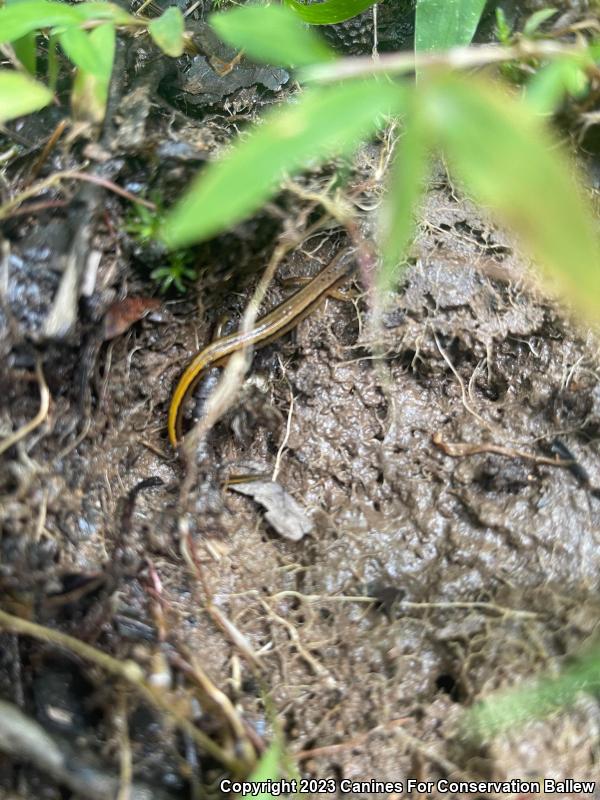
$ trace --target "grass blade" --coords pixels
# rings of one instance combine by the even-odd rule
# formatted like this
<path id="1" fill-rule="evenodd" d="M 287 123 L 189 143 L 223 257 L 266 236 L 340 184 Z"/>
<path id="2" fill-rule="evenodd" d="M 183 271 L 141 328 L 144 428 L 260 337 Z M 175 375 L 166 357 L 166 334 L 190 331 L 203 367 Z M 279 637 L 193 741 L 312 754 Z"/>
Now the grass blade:
<path id="1" fill-rule="evenodd" d="M 425 52 L 448 49 L 454 46 L 467 45 L 471 42 L 482 14 L 486 0 L 418 0 L 416 9 L 415 32 L 415 49 L 419 52 Z"/>
<path id="2" fill-rule="evenodd" d="M 532 37 L 537 33 L 539 29 L 544 23 L 559 11 L 555 8 L 549 7 L 547 8 L 543 8 L 533 13 L 527 20 L 523 29 L 523 34 L 528 37 Z"/>
<path id="3" fill-rule="evenodd" d="M 380 214 L 380 232 L 379 239 L 383 261 L 383 267 L 378 277 L 378 284 L 384 293 L 398 280 L 400 267 L 403 261 L 414 234 L 416 209 L 422 196 L 429 165 L 429 137 L 415 98 L 411 96 L 407 109 L 405 128 L 396 146 L 394 161 L 389 177 L 388 189 Z"/>
<path id="4" fill-rule="evenodd" d="M 278 740 L 279 739 L 275 739 L 261 757 L 255 769 L 247 780 L 251 783 L 260 783 L 270 781 L 276 782 L 281 774 L 280 762 L 282 757 L 282 749 Z M 274 800 L 274 795 L 269 792 L 261 792 L 257 794 L 247 794 L 242 797 L 242 800 L 251 800 L 252 797 L 256 800 Z"/>

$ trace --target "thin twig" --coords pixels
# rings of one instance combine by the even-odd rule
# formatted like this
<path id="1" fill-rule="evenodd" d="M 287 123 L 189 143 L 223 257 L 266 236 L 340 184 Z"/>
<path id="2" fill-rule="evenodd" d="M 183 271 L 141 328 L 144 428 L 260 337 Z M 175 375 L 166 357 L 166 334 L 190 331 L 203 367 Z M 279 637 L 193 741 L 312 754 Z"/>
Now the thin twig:
<path id="1" fill-rule="evenodd" d="M 257 668 L 262 669 L 264 665 L 260 657 L 252 647 L 248 639 L 226 616 L 214 603 L 208 602 L 205 608 L 206 611 L 215 624 L 230 640 L 244 657 Z"/>
<path id="2" fill-rule="evenodd" d="M 294 758 L 298 761 L 303 761 L 308 759 L 326 755 L 330 755 L 348 749 L 353 749 L 360 746 L 375 733 L 388 731 L 406 723 L 412 718 L 409 717 L 401 717 L 379 725 L 345 742 L 300 751 L 294 754 Z"/>
<path id="3" fill-rule="evenodd" d="M 34 430 L 46 420 L 48 414 L 50 401 L 50 393 L 44 377 L 40 361 L 38 359 L 36 365 L 36 373 L 40 391 L 40 407 L 38 412 L 35 417 L 23 426 L 0 442 L 0 455 Z"/>
<path id="4" fill-rule="evenodd" d="M 535 463 L 555 467 L 571 467 L 575 462 L 571 459 L 563 459 L 538 456 L 521 450 L 517 450 L 490 443 L 483 442 L 479 443 L 455 442 L 448 442 L 444 440 L 440 432 L 435 432 L 432 436 L 432 442 L 446 454 L 452 457 L 460 458 L 477 454 L 490 453 L 511 458 L 516 458 L 531 461 Z"/>
<path id="5" fill-rule="evenodd" d="M 131 800 L 132 768 L 132 754 L 128 726 L 128 720 L 127 697 L 123 692 L 119 699 L 118 722 L 118 729 L 120 768 L 120 776 L 118 793 L 115 800 Z"/>
<path id="6" fill-rule="evenodd" d="M 439 339 L 435 330 L 432 330 L 433 336 L 438 349 L 442 357 L 452 372 L 459 384 L 461 391 L 463 405 L 466 410 L 482 423 L 482 425 L 490 430 L 497 430 L 497 428 L 485 420 L 468 402 L 468 394 L 463 380 L 446 352 L 440 343 Z"/>
<path id="7" fill-rule="evenodd" d="M 330 681 L 332 686 L 336 684 L 335 680 L 328 669 L 322 666 L 319 662 L 308 650 L 301 642 L 297 629 L 287 620 L 275 612 L 264 600 L 260 600 L 260 603 L 270 618 L 284 627 L 300 656 L 307 664 L 315 675 L 320 677 L 324 677 Z"/>
<path id="8" fill-rule="evenodd" d="M 439 754 L 416 737 L 397 727 L 395 731 L 398 737 L 405 743 L 409 750 L 417 753 L 444 771 L 447 776 L 453 776 L 457 777 L 463 774 L 459 767 L 454 763 Z"/>
<path id="9" fill-rule="evenodd" d="M 288 384 L 290 395 L 290 401 L 285 432 L 284 437 L 278 450 L 272 475 L 271 479 L 274 483 L 277 479 L 281 464 L 281 460 L 288 443 L 291 431 L 291 425 L 294 409 L 294 397 L 292 388 L 288 380 Z"/>
<path id="10" fill-rule="evenodd" d="M 82 747 L 72 746 L 61 738 L 56 738 L 42 727 L 38 722 L 24 714 L 17 705 L 0 700 L 0 752 L 6 760 L 7 756 L 17 763 L 27 762 L 70 790 L 69 795 L 94 800 L 112 800 L 117 797 L 119 789 L 119 778 L 112 773 L 103 770 L 94 760 L 90 760 L 80 752 Z M 129 785 L 129 800 L 168 800 L 173 796 L 155 785 L 146 784 L 132 781 Z"/>
<path id="11" fill-rule="evenodd" d="M 31 168 L 29 176 L 29 180 L 34 180 L 37 176 L 58 141 L 64 132 L 68 124 L 67 118 L 63 118 L 57 125 L 44 146 L 42 152 Z"/>
<path id="12" fill-rule="evenodd" d="M 32 203 L 13 210 L 7 214 L 5 218 L 12 218 L 17 216 L 21 216 L 29 214 L 33 214 L 50 209 L 57 208 L 63 208 L 69 204 L 66 200 L 50 200 L 48 201 L 41 201 L 36 203 Z"/>
<path id="13" fill-rule="evenodd" d="M 442 610 L 455 608 L 468 610 L 473 609 L 489 611 L 501 616 L 509 616 L 532 619 L 539 618 L 539 613 L 506 607 L 483 601 L 458 601 L 436 602 L 416 602 L 400 600 L 395 604 L 399 609 L 438 609 Z M 283 590 L 267 598 L 273 600 L 288 598 L 293 598 L 308 602 L 322 603 L 327 602 L 374 603 L 378 601 L 378 597 L 363 595 L 332 595 L 304 594 L 294 590 Z"/>
<path id="14" fill-rule="evenodd" d="M 146 207 L 152 210 L 156 210 L 156 205 L 127 191 L 108 179 L 75 170 L 58 171 L 26 189 L 0 207 L 0 221 L 12 215 L 16 209 L 26 200 L 43 192 L 57 185 L 63 180 L 73 179 L 91 183 L 101 186 L 133 202 Z"/>

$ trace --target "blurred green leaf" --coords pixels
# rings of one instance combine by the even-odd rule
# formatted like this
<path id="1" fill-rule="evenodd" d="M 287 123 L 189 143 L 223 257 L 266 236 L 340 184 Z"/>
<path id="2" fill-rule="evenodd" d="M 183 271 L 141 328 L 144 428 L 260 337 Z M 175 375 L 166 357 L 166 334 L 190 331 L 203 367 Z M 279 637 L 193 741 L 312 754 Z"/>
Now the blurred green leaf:
<path id="1" fill-rule="evenodd" d="M 116 35 L 115 26 L 111 23 L 106 23 L 93 29 L 89 34 L 90 42 L 96 53 L 98 60 L 98 71 L 96 74 L 105 82 L 107 90 L 111 78 L 114 61 L 116 42 Z"/>
<path id="2" fill-rule="evenodd" d="M 175 208 L 168 216 L 162 230 L 162 238 L 172 249 L 206 239 L 238 222 L 261 206 L 276 190 L 286 174 L 296 171 L 311 162 L 315 165 L 332 155 L 352 152 L 363 138 L 373 132 L 380 125 L 382 115 L 399 109 L 404 96 L 399 86 L 385 81 L 371 80 L 349 81 L 336 85 L 305 91 L 294 105 L 272 111 L 264 117 L 263 123 L 238 142 L 228 154 L 201 173 Z"/>
<path id="3" fill-rule="evenodd" d="M 105 74 L 104 53 L 97 51 L 94 45 L 94 40 L 91 34 L 87 33 L 77 26 L 70 26 L 58 34 L 58 39 L 64 51 L 71 61 L 84 72 L 101 77 Z"/>
<path id="4" fill-rule="evenodd" d="M 591 41 L 588 45 L 587 52 L 590 59 L 596 62 L 600 61 L 600 39 L 596 38 L 597 39 Z"/>
<path id="5" fill-rule="evenodd" d="M 94 19 L 101 20 L 111 20 L 116 24 L 126 24 L 137 20 L 113 3 L 105 2 L 97 2 L 81 3 L 74 5 L 48 0 L 23 0 L 0 8 L 0 44 L 13 41 L 35 30 L 46 28 L 54 28 L 60 26 L 71 26 Z"/>
<path id="6" fill-rule="evenodd" d="M 383 260 L 383 266 L 378 276 L 378 283 L 383 293 L 399 279 L 398 271 L 413 237 L 415 226 L 415 217 L 419 203 L 423 193 L 429 166 L 429 151 L 430 147 L 429 134 L 419 110 L 418 99 L 413 93 L 407 105 L 404 129 L 396 145 L 393 165 L 388 178 L 388 189 L 380 213 L 380 230 L 379 239 Z"/>
<path id="7" fill-rule="evenodd" d="M 173 57 L 178 57 L 183 54 L 184 46 L 184 19 L 180 9 L 172 5 L 159 17 L 151 21 L 148 27 L 149 34 L 162 51 L 166 54 Z"/>
<path id="8" fill-rule="evenodd" d="M 89 121 L 100 125 L 104 118 L 114 59 L 116 34 L 114 24 L 106 23 L 95 28 L 87 35 L 91 48 L 96 55 L 95 68 L 93 72 L 78 68 L 71 93 L 71 104 L 75 119 Z"/>
<path id="9" fill-rule="evenodd" d="M 275 739 L 261 757 L 256 767 L 247 780 L 253 783 L 265 782 L 269 780 L 276 781 L 281 776 L 280 764 L 282 753 L 282 749 L 279 740 Z M 258 800 L 273 800 L 274 796 L 268 792 L 262 792 L 256 795 L 244 795 L 242 800 L 251 800 L 252 797 Z"/>
<path id="10" fill-rule="evenodd" d="M 581 308 L 598 315 L 600 308 L 600 255 L 595 224 L 573 175 L 573 170 L 534 112 L 503 90 L 475 79 L 448 73 L 431 79 L 429 84 L 422 87 L 423 110 L 433 133 L 445 153 L 450 167 L 479 201 L 496 211 L 520 236 L 530 252 Z"/>
<path id="11" fill-rule="evenodd" d="M 0 70 L 0 124 L 43 108 L 51 102 L 53 97 L 53 93 L 43 85 L 23 74 L 9 70 Z"/>
<path id="12" fill-rule="evenodd" d="M 295 12 L 283 6 L 244 6 L 223 13 L 210 15 L 209 22 L 221 38 L 238 49 L 243 49 L 251 58 L 268 63 L 290 66 L 306 65 L 335 58 L 335 54 L 318 35 L 306 27 Z"/>
<path id="13" fill-rule="evenodd" d="M 467 45 L 471 42 L 480 20 L 486 0 L 417 0 L 415 27 L 415 49 L 419 52 L 426 52 L 446 49 L 460 45 Z"/>
<path id="14" fill-rule="evenodd" d="M 467 712 L 464 718 L 465 731 L 476 739 L 487 738 L 541 718 L 572 703 L 582 691 L 597 694 L 600 687 L 600 652 L 597 648 L 581 658 L 579 662 L 569 666 L 557 677 L 541 679 L 533 683 L 496 693 Z"/>
<path id="15" fill-rule="evenodd" d="M 321 2 L 306 5 L 296 0 L 284 0 L 285 4 L 291 8 L 307 23 L 317 25 L 334 24 L 345 21 L 362 12 L 374 4 L 377 0 L 325 0 Z"/>
<path id="16" fill-rule="evenodd" d="M 139 19 L 134 17 L 124 10 L 117 4 L 100 0 L 89 2 L 82 2 L 72 6 L 82 21 L 99 20 L 111 21 L 116 25 L 125 25 L 133 22 L 139 24 Z M 22 0 L 23 3 L 28 2 L 40 2 L 43 0 Z M 61 6 L 61 3 L 52 2 L 51 4 Z M 46 0 L 46 2 L 51 2 L 51 0 Z"/>
<path id="17" fill-rule="evenodd" d="M 570 57 L 558 59 L 539 69 L 527 84 L 525 96 L 527 103 L 540 114 L 549 114 L 558 109 L 566 94 L 576 98 L 585 93 L 589 86 L 589 82 L 582 59 Z"/>
<path id="18" fill-rule="evenodd" d="M 538 30 L 541 25 L 551 17 L 557 13 L 557 8 L 542 8 L 534 13 L 526 20 L 523 30 L 523 34 L 528 37 L 533 36 Z"/>
<path id="19" fill-rule="evenodd" d="M 17 57 L 20 62 L 30 75 L 35 76 L 36 72 L 36 56 L 37 36 L 33 31 L 12 42 L 13 48 Z"/>
<path id="20" fill-rule="evenodd" d="M 50 2 L 46 0 L 23 0 L 23 2 L 13 4 L 0 8 L 0 43 L 10 42 L 40 28 L 53 27 L 59 25 L 77 24 L 80 20 L 76 8 L 62 3 Z"/>

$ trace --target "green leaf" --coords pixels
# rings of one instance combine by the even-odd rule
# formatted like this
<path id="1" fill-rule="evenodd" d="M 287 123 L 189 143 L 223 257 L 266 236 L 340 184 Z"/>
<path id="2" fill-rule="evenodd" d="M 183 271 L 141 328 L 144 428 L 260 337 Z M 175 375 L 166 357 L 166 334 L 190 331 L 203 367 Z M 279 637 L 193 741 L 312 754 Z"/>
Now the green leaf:
<path id="1" fill-rule="evenodd" d="M 105 23 L 92 30 L 89 34 L 90 43 L 96 53 L 98 71 L 96 74 L 105 82 L 107 90 L 111 78 L 114 61 L 116 42 L 116 35 L 115 26 L 111 23 Z"/>
<path id="2" fill-rule="evenodd" d="M 417 208 L 423 193 L 429 166 L 429 154 L 430 142 L 426 124 L 420 112 L 418 100 L 413 94 L 410 98 L 406 111 L 405 126 L 396 145 L 393 165 L 389 175 L 387 192 L 381 209 L 379 224 L 380 229 L 379 240 L 383 258 L 383 267 L 378 276 L 378 282 L 383 294 L 399 279 L 399 268 L 405 258 L 407 249 L 413 238 Z"/>
<path id="3" fill-rule="evenodd" d="M 78 3 L 75 8 L 82 22 L 94 20 L 104 20 L 109 21 L 116 25 L 125 25 L 132 24 L 139 25 L 140 20 L 122 9 L 119 5 L 101 0 Z M 22 2 L 40 2 L 40 0 L 22 0 Z M 61 5 L 59 2 L 54 5 Z"/>
<path id="4" fill-rule="evenodd" d="M 557 8 L 543 8 L 533 13 L 527 20 L 524 26 L 523 33 L 525 36 L 529 37 L 533 36 L 544 22 L 557 13 Z"/>
<path id="5" fill-rule="evenodd" d="M 258 783 L 267 782 L 268 780 L 277 781 L 281 774 L 280 765 L 282 754 L 282 748 L 277 738 L 271 744 L 261 757 L 255 769 L 247 780 L 252 783 Z M 242 800 L 273 800 L 274 795 L 269 792 L 261 792 L 255 795 L 253 794 L 247 794 L 243 796 Z"/>
<path id="6" fill-rule="evenodd" d="M 31 32 L 16 40 L 12 44 L 13 48 L 18 59 L 25 69 L 34 77 L 36 73 L 36 41 L 37 37 L 35 32 Z"/>
<path id="7" fill-rule="evenodd" d="M 78 24 L 80 18 L 75 7 L 60 3 L 48 2 L 48 0 L 23 0 L 23 2 L 16 3 L 0 8 L 0 44 L 12 41 L 38 29 L 61 25 Z"/>
<path id="8" fill-rule="evenodd" d="M 553 712 L 572 704 L 582 692 L 597 694 L 600 684 L 600 651 L 596 648 L 582 656 L 579 661 L 568 666 L 557 676 L 543 678 L 525 685 L 492 694 L 487 700 L 479 703 L 466 713 L 464 720 L 465 732 L 479 740 L 516 728 L 534 720 L 538 720 Z"/>
<path id="9" fill-rule="evenodd" d="M 73 114 L 76 119 L 89 121 L 100 125 L 104 118 L 114 59 L 116 35 L 114 24 L 106 23 L 92 30 L 87 36 L 90 43 L 90 47 L 95 54 L 95 68 L 93 72 L 78 67 L 71 94 L 71 102 Z"/>
<path id="10" fill-rule="evenodd" d="M 325 0 L 321 2 L 306 5 L 296 0 L 284 0 L 285 4 L 295 11 L 303 21 L 313 25 L 323 25 L 340 23 L 357 15 L 373 5 L 377 0 Z"/>
<path id="11" fill-rule="evenodd" d="M 363 81 L 348 81 L 341 84 L 305 91 L 294 105 L 272 111 L 264 117 L 262 124 L 238 142 L 225 157 L 208 167 L 194 182 L 184 197 L 168 216 L 162 229 L 162 238 L 172 249 L 206 239 L 235 224 L 257 209 L 274 194 L 285 174 L 299 170 L 310 162 L 315 165 L 334 154 L 351 153 L 362 139 L 378 127 L 381 115 L 398 109 L 404 95 L 398 86 L 384 80 L 371 79 Z"/>
<path id="12" fill-rule="evenodd" d="M 0 8 L 0 44 L 13 41 L 35 30 L 76 25 L 89 20 L 111 20 L 116 24 L 127 24 L 137 20 L 116 5 L 106 2 L 98 2 L 80 3 L 73 6 L 50 0 L 23 0 Z"/>
<path id="13" fill-rule="evenodd" d="M 318 35 L 306 27 L 295 12 L 283 6 L 244 6 L 224 13 L 214 14 L 209 18 L 209 22 L 221 38 L 236 48 L 244 50 L 251 58 L 268 63 L 290 66 L 303 65 L 335 59 L 335 54 Z"/>
<path id="14" fill-rule="evenodd" d="M 559 108 L 566 94 L 574 97 L 578 97 L 585 93 L 589 86 L 589 80 L 585 71 L 583 59 L 570 57 L 555 60 L 539 70 L 527 84 L 525 97 L 529 105 L 540 114 L 550 114 Z"/>
<path id="15" fill-rule="evenodd" d="M 574 178 L 572 168 L 537 116 L 523 103 L 518 101 L 499 88 L 457 75 L 446 74 L 432 78 L 428 86 L 424 81 L 421 98 L 430 127 L 443 149 L 450 167 L 478 200 L 492 209 L 518 233 L 531 254 L 563 288 L 569 298 L 578 303 L 579 307 L 598 316 L 600 309 L 600 254 L 595 226 L 590 211 Z"/>
<path id="16" fill-rule="evenodd" d="M 590 59 L 596 62 L 600 61 L 600 39 L 597 38 L 588 43 L 587 52 Z"/>
<path id="17" fill-rule="evenodd" d="M 23 74 L 8 70 L 0 70 L 0 125 L 10 120 L 38 110 L 49 104 L 52 100 L 53 94 L 46 87 Z"/>
<path id="18" fill-rule="evenodd" d="M 177 57 L 181 56 L 184 50 L 184 19 L 180 9 L 172 5 L 159 17 L 152 20 L 148 26 L 148 31 L 151 37 L 164 53 L 173 57 Z"/>
<path id="19" fill-rule="evenodd" d="M 105 74 L 104 54 L 96 50 L 93 37 L 85 32 L 81 28 L 74 26 L 70 26 L 58 34 L 59 41 L 63 49 L 71 61 L 84 72 L 101 77 Z"/>
<path id="20" fill-rule="evenodd" d="M 471 42 L 480 20 L 486 0 L 417 0 L 415 31 L 415 49 L 419 52 L 442 50 L 461 45 L 467 45 Z"/>

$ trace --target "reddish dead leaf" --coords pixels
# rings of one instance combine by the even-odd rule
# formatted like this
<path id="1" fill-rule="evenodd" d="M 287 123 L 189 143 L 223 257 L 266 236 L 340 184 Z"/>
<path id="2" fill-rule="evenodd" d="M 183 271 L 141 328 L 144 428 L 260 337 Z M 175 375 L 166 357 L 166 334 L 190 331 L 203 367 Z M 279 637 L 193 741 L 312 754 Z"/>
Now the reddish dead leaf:
<path id="1" fill-rule="evenodd" d="M 106 341 L 120 335 L 125 332 L 136 322 L 146 316 L 149 312 L 157 310 L 161 304 L 159 300 L 155 298 L 139 297 L 128 297 L 122 300 L 112 303 L 107 310 L 104 319 L 104 326 L 103 339 Z"/>

